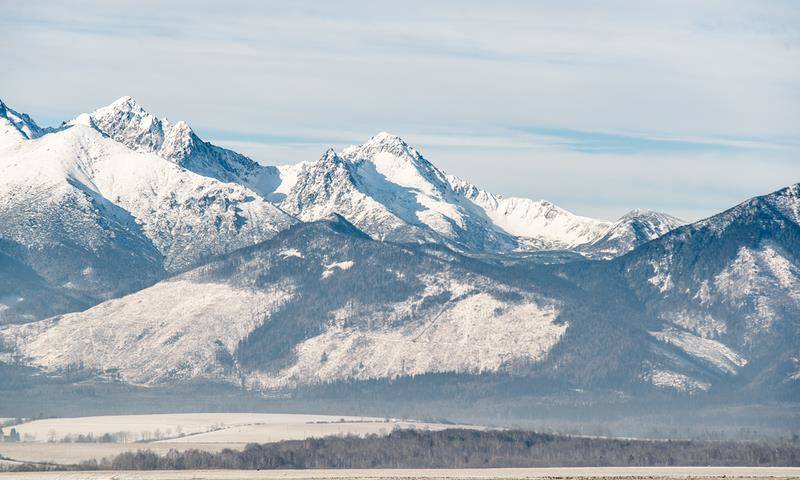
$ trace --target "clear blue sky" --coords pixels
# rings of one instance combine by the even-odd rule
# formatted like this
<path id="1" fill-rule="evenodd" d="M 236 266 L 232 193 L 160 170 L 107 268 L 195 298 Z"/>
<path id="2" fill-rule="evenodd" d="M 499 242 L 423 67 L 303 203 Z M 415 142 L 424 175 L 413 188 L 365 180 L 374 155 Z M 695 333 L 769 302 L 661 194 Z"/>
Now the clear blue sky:
<path id="1" fill-rule="evenodd" d="M 0 97 L 16 109 L 30 113 L 42 124 L 54 124 L 129 94 L 155 114 L 188 121 L 204 138 L 249 154 L 261 163 L 278 164 L 317 159 L 327 146 L 342 147 L 384 130 L 403 136 L 441 168 L 497 193 L 547 199 L 580 214 L 614 218 L 635 207 L 659 209 L 693 221 L 749 198 L 800 180 L 800 2 L 752 0 L 643 2 L 635 1 L 470 2 L 466 1 L 415 2 L 23 2 L 0 0 L 0 26 L 4 33 L 0 48 Z"/>

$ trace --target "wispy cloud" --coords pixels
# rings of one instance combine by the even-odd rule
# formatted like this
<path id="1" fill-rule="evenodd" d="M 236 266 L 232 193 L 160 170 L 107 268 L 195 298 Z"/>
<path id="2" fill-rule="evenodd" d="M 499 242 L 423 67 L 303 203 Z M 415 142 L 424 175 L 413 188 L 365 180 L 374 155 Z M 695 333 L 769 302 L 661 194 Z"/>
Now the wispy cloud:
<path id="1" fill-rule="evenodd" d="M 800 148 L 800 139 L 781 138 L 775 139 L 741 137 L 735 138 L 705 137 L 695 137 L 689 136 L 677 137 L 661 134 L 598 132 L 542 127 L 519 127 L 520 131 L 536 134 L 540 138 L 549 143 L 585 153 L 616 153 L 620 154 L 645 153 L 684 153 L 717 151 L 718 152 L 729 152 L 734 150 L 795 149 Z"/>
<path id="2" fill-rule="evenodd" d="M 652 2 L 603 0 L 555 2 L 407 2 L 400 8 L 396 2 L 162 2 L 4 2 L 0 23 L 6 41 L 0 43 L 0 62 L 7 67 L 0 79 L 0 94 L 15 107 L 45 119 L 64 119 L 129 93 L 157 114 L 189 121 L 204 137 L 239 147 L 267 164 L 316 158 L 326 146 L 357 142 L 382 129 L 405 136 L 453 172 L 506 193 L 550 198 L 576 210 L 613 216 L 628 207 L 651 206 L 653 192 L 662 192 L 658 207 L 672 211 L 694 201 L 696 215 L 793 180 L 791 166 L 800 148 L 800 7 L 796 2 L 731 0 Z M 580 180 L 588 171 L 611 178 L 614 188 Z M 579 199 L 599 198 L 595 205 Z"/>

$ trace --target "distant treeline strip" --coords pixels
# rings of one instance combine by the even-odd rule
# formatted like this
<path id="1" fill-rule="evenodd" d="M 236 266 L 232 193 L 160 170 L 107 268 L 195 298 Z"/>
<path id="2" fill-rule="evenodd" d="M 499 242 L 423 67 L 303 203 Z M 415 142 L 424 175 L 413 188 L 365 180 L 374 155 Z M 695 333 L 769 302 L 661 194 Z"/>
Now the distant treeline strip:
<path id="1" fill-rule="evenodd" d="M 365 437 L 350 436 L 248 445 L 241 452 L 228 449 L 215 453 L 192 450 L 182 452 L 171 451 L 163 457 L 147 450 L 121 454 L 111 459 L 78 465 L 82 469 L 148 470 L 159 469 L 296 469 L 319 468 L 442 468 L 632 466 L 800 466 L 800 443 L 789 441 L 777 443 L 627 440 L 577 437 L 543 434 L 528 431 L 500 430 L 481 431 L 458 429 L 439 431 L 397 430 L 386 436 L 373 435 Z"/>

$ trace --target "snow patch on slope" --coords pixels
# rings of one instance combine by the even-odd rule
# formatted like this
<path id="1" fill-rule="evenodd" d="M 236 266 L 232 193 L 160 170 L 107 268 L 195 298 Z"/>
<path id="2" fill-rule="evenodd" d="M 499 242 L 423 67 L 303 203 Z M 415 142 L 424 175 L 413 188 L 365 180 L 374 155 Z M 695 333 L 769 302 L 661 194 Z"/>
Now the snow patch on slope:
<path id="1" fill-rule="evenodd" d="M 650 264 L 653 270 L 653 276 L 648 279 L 648 283 L 658 288 L 660 293 L 664 293 L 672 289 L 673 285 L 671 274 L 669 272 L 668 266 L 666 261 L 663 260 L 658 262 L 651 262 Z"/>
<path id="2" fill-rule="evenodd" d="M 263 373 L 254 375 L 251 381 L 254 388 L 271 389 L 296 385 L 300 383 L 318 383 L 349 379 L 361 380 L 447 372 L 497 372 L 518 363 L 534 363 L 542 360 L 567 329 L 567 325 L 555 323 L 559 308 L 550 302 L 530 300 L 516 304 L 510 304 L 485 293 L 462 294 L 446 304 L 433 320 L 423 323 L 409 323 L 396 328 L 364 329 L 347 327 L 343 322 L 334 322 L 322 334 L 304 341 L 295 348 L 296 362 L 291 366 L 274 374 Z M 405 310 L 409 306 L 395 305 L 394 309 Z"/>
<path id="3" fill-rule="evenodd" d="M 668 344 L 674 345 L 688 354 L 709 364 L 728 374 L 735 375 L 739 368 L 743 367 L 748 363 L 746 359 L 722 343 L 711 339 L 699 337 L 690 333 L 672 329 L 668 329 L 663 331 L 649 332 L 658 340 Z"/>
<path id="4" fill-rule="evenodd" d="M 506 198 L 481 189 L 455 176 L 451 175 L 446 178 L 454 190 L 482 209 L 485 214 L 498 227 L 509 234 L 525 239 L 523 243 L 536 249 L 549 249 L 570 248 L 593 241 L 603 234 L 613 223 L 575 215 L 545 200 L 533 200 L 525 198 L 511 197 Z"/>
<path id="5" fill-rule="evenodd" d="M 286 249 L 279 252 L 278 251 L 278 255 L 285 259 L 293 257 L 303 259 L 304 255 L 298 249 L 292 248 L 290 249 Z"/>
<path id="6" fill-rule="evenodd" d="M 337 270 L 341 271 L 348 270 L 354 266 L 354 261 L 343 261 L 341 262 L 336 262 L 326 265 L 324 270 L 322 274 L 321 273 L 321 278 L 325 279 L 330 277 L 334 275 Z"/>
<path id="7" fill-rule="evenodd" d="M 660 315 L 661 319 L 679 327 L 684 330 L 690 331 L 703 338 L 717 338 L 727 332 L 727 325 L 724 321 L 720 320 L 705 312 L 691 312 L 683 310 L 676 312 L 665 312 Z"/>
<path id="8" fill-rule="evenodd" d="M 755 305 L 754 312 L 746 317 L 746 342 L 752 342 L 757 335 L 770 329 L 787 305 L 794 305 L 794 308 L 800 308 L 800 267 L 787 258 L 785 253 L 772 244 L 765 244 L 756 250 L 742 246 L 731 264 L 714 277 L 713 282 L 717 292 L 725 297 L 732 306 L 742 308 L 747 305 Z"/>
<path id="9" fill-rule="evenodd" d="M 734 299 L 739 300 L 754 295 L 763 294 L 765 290 L 776 288 L 785 290 L 794 298 L 800 300 L 800 269 L 783 255 L 777 248 L 769 244 L 756 251 L 746 247 L 741 247 L 736 257 L 729 267 L 718 274 L 714 279 L 715 285 L 719 291 Z"/>
<path id="10" fill-rule="evenodd" d="M 661 388 L 670 388 L 681 392 L 694 393 L 701 391 L 707 391 L 711 386 L 709 383 L 703 382 L 681 373 L 673 371 L 660 369 L 654 369 L 645 375 L 645 379 L 654 385 Z"/>
<path id="11" fill-rule="evenodd" d="M 44 134 L 45 130 L 40 128 L 27 114 L 18 112 L 12 109 L 0 100 L 0 148 L 11 146 L 25 140 L 36 138 Z"/>
<path id="12" fill-rule="evenodd" d="M 0 339 L 14 346 L 34 364 L 53 372 L 70 367 L 81 366 L 101 371 L 117 368 L 122 379 L 135 384 L 153 384 L 169 379 L 184 379 L 213 376 L 220 373 L 219 355 L 230 355 L 241 341 L 294 295 L 292 286 L 276 285 L 258 290 L 234 287 L 223 283 L 194 282 L 185 277 L 158 284 L 128 296 L 103 303 L 84 312 L 66 315 L 22 326 L 13 326 L 0 330 Z"/>

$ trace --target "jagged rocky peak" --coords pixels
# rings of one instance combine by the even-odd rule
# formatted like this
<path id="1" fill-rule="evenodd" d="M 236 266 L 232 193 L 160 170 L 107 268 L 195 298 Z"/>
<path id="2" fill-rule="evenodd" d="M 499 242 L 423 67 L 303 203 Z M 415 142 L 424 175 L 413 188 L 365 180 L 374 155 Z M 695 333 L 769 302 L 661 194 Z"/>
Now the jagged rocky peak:
<path id="1" fill-rule="evenodd" d="M 44 129 L 40 128 L 30 116 L 24 113 L 17 112 L 11 108 L 0 99 L 0 137 L 4 138 L 9 137 L 14 140 L 22 140 L 35 138 L 40 136 L 45 133 Z"/>
<path id="2" fill-rule="evenodd" d="M 620 217 L 620 221 L 624 220 L 633 219 L 641 217 L 649 216 L 653 214 L 657 214 L 659 213 L 649 209 L 638 208 L 634 208 Z"/>
<path id="3" fill-rule="evenodd" d="M 800 223 L 800 183 L 796 183 L 773 193 L 767 196 L 772 204 L 780 211 L 789 218 L 796 223 Z"/>
<path id="4" fill-rule="evenodd" d="M 630 211 L 621 217 L 615 224 L 615 226 L 626 225 L 631 225 L 641 230 L 643 234 L 649 237 L 648 240 L 659 236 L 679 226 L 687 224 L 681 219 L 662 212 L 646 209 L 637 208 Z"/>
<path id="5" fill-rule="evenodd" d="M 160 119 L 148 112 L 130 96 L 124 96 L 107 106 L 100 108 L 88 114 L 96 128 L 116 140 L 135 150 L 155 153 L 160 149 L 170 128 L 167 118 Z"/>
<path id="6" fill-rule="evenodd" d="M 406 143 L 403 139 L 396 135 L 383 131 L 373 136 L 366 142 L 360 145 L 349 146 L 342 151 L 343 156 L 358 159 L 370 159 L 375 153 L 384 152 L 391 153 L 398 156 L 405 155 L 417 159 L 422 157 L 417 150 Z"/>
<path id="7" fill-rule="evenodd" d="M 346 147 L 341 152 L 341 157 L 359 166 L 363 175 L 368 175 L 372 170 L 392 183 L 405 187 L 413 188 L 430 194 L 437 190 L 440 195 L 450 191 L 451 187 L 445 174 L 430 162 L 418 151 L 398 136 L 387 132 L 380 132 L 363 144 Z"/>
<path id="8" fill-rule="evenodd" d="M 334 164 L 342 162 L 342 159 L 333 148 L 328 148 L 321 157 L 319 161 L 326 163 Z"/>
<path id="9" fill-rule="evenodd" d="M 332 148 L 328 148 L 317 161 L 306 163 L 301 165 L 301 180 L 323 179 L 336 177 L 346 173 L 349 178 L 351 175 L 352 165 L 344 159 Z M 348 181 L 353 182 L 352 177 Z"/>
<path id="10" fill-rule="evenodd" d="M 627 252 L 639 245 L 657 238 L 687 223 L 678 218 L 664 213 L 646 209 L 637 208 L 630 211 L 608 227 L 607 231 L 593 241 L 580 247 L 579 251 L 590 258 L 609 259 Z"/>
<path id="11" fill-rule="evenodd" d="M 199 139 L 194 133 L 187 123 L 183 121 L 179 121 L 166 132 L 163 142 L 158 151 L 158 154 L 169 160 L 179 163 L 184 159 L 189 157 L 195 149 Z"/>
<path id="12" fill-rule="evenodd" d="M 239 183 L 253 190 L 266 198 L 274 191 L 279 181 L 279 174 L 275 168 L 261 166 L 253 160 L 236 152 L 222 148 L 202 140 L 185 121 L 179 121 L 173 124 L 165 118 L 158 118 L 147 111 L 130 96 L 125 96 L 105 107 L 100 108 L 87 115 L 91 122 L 82 122 L 93 127 L 117 141 L 136 151 L 156 154 L 195 173 L 227 182 Z M 78 123 L 80 117 L 71 123 Z"/>
<path id="13" fill-rule="evenodd" d="M 181 121 L 171 124 L 167 118 L 159 118 L 145 110 L 136 100 L 129 96 L 124 96 L 107 106 L 98 109 L 88 115 L 92 126 L 116 140 L 137 151 L 155 153 L 167 159 L 180 164 L 194 152 L 201 141 L 185 121 Z M 80 116 L 72 123 L 79 123 Z"/>
<path id="14" fill-rule="evenodd" d="M 398 165 L 403 164 L 409 164 L 415 168 L 436 169 L 415 148 L 410 146 L 401 137 L 385 132 L 381 132 L 368 139 L 365 143 L 358 145 L 352 145 L 344 148 L 341 152 L 340 156 L 352 162 L 356 163 L 367 161 L 375 163 L 379 160 L 379 157 L 389 158 L 393 158 Z"/>

